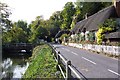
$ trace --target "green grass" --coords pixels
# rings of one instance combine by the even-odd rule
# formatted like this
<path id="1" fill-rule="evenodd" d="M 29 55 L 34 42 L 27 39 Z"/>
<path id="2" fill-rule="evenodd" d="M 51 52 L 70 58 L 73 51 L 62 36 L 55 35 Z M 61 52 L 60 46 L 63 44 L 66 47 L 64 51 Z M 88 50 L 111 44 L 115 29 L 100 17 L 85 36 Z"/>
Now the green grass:
<path id="1" fill-rule="evenodd" d="M 56 65 L 57 67 L 57 63 L 54 59 L 53 55 L 50 53 L 52 53 L 52 49 L 47 45 L 39 45 L 41 46 L 36 46 L 38 47 L 34 48 L 32 57 L 30 57 L 29 62 L 30 60 L 30 64 L 27 70 L 23 76 L 22 80 L 23 79 L 30 78 L 28 79 L 33 78 L 49 78 L 54 79 L 52 78 L 56 78 L 58 77 L 54 74 L 57 72 Z M 61 74 L 60 75 L 61 77 Z"/>

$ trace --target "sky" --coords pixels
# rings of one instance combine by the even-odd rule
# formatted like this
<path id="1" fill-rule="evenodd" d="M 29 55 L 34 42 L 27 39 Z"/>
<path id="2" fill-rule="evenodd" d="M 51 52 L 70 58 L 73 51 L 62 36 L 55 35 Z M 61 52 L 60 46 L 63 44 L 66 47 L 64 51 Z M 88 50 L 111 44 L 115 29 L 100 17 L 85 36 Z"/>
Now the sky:
<path id="1" fill-rule="evenodd" d="M 74 2 L 77 0 L 1 0 L 2 3 L 6 3 L 10 8 L 12 14 L 10 15 L 9 19 L 13 21 L 13 22 L 17 22 L 19 20 L 23 20 L 27 22 L 28 23 L 29 23 L 34 20 L 35 20 L 36 16 L 40 16 L 42 15 L 45 20 L 48 19 L 49 19 L 49 18 L 52 14 L 53 13 L 56 11 L 61 11 L 66 3 L 69 2 Z"/>

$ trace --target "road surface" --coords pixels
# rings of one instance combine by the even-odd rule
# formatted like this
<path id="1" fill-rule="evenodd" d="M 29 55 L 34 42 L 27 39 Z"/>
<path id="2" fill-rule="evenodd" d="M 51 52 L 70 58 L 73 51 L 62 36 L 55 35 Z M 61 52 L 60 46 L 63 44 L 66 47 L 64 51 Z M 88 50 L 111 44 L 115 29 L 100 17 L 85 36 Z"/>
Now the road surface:
<path id="1" fill-rule="evenodd" d="M 52 45 L 57 48 L 56 49 L 57 51 L 61 51 L 60 52 L 66 59 L 70 60 L 73 65 L 87 78 L 95 78 L 99 79 L 97 78 L 104 79 L 102 78 L 106 79 L 110 79 L 117 78 L 117 80 L 118 80 L 118 77 L 120 80 L 120 68 L 118 68 L 120 62 L 118 61 L 120 60 L 115 59 L 102 55 L 93 53 L 89 51 L 81 49 L 68 46 L 66 46 L 59 44 L 54 44 Z"/>

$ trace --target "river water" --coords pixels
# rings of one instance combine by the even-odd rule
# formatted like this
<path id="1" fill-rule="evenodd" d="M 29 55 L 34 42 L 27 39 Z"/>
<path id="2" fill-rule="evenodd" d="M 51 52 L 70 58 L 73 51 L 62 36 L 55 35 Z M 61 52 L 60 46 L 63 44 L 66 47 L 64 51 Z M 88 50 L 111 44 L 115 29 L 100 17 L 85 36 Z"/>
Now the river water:
<path id="1" fill-rule="evenodd" d="M 8 80 L 15 78 L 21 78 L 27 69 L 29 65 L 29 64 L 26 60 L 25 62 L 25 58 L 23 57 L 19 58 L 4 58 L 1 65 L 0 65 L 2 68 L 2 72 L 0 74 L 0 79 L 5 78 L 9 79 L 8 78 L 10 79 Z"/>

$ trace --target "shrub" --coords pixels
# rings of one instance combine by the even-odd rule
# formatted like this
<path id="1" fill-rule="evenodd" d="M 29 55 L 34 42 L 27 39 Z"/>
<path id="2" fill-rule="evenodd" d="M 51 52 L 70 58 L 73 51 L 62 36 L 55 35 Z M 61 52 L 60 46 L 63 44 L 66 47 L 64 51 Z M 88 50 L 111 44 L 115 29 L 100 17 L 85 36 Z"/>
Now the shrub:
<path id="1" fill-rule="evenodd" d="M 99 29 L 96 36 L 97 36 L 97 44 L 102 44 L 103 39 L 105 38 L 104 34 L 107 32 L 110 32 L 116 29 L 116 21 L 112 19 L 107 19 L 103 24 L 99 25 Z"/>
<path id="2" fill-rule="evenodd" d="M 59 38 L 63 41 L 65 37 L 66 39 L 70 36 L 67 34 L 64 34 Z"/>

